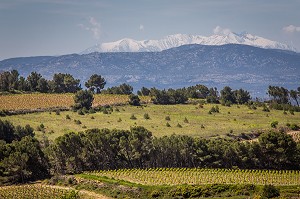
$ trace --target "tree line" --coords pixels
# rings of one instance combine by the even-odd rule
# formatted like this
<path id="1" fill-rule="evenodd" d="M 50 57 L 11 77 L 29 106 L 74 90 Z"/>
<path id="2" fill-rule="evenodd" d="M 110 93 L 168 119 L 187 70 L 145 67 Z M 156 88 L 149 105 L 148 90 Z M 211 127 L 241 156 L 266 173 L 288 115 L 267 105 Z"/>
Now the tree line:
<path id="1" fill-rule="evenodd" d="M 31 72 L 25 79 L 22 75 L 21 77 L 16 69 L 11 71 L 7 71 L 0 73 L 0 92 L 10 92 L 21 91 L 30 92 L 53 93 L 74 93 L 82 89 L 79 79 L 75 79 L 71 74 L 55 73 L 53 76 L 52 80 L 47 80 L 40 74 L 36 72 Z M 93 74 L 85 84 L 88 90 L 93 92 L 100 93 L 101 89 L 103 89 L 106 83 L 104 78 L 101 75 Z"/>
<path id="2" fill-rule="evenodd" d="M 209 88 L 204 85 L 198 84 L 193 86 L 176 89 L 167 89 L 160 90 L 156 88 L 149 88 L 143 87 L 136 93 L 140 96 L 151 96 L 154 103 L 157 104 L 179 104 L 186 103 L 191 98 L 204 99 L 209 103 L 220 103 L 229 106 L 232 104 L 244 104 L 248 103 L 253 99 L 247 90 L 241 89 L 234 90 L 228 86 L 226 86 L 219 92 L 216 87 Z M 79 78 L 75 79 L 71 74 L 64 74 L 62 73 L 54 74 L 52 80 L 47 80 L 40 74 L 36 72 L 32 72 L 27 78 L 21 77 L 16 69 L 11 71 L 5 71 L 0 74 L 0 92 L 8 92 L 23 91 L 49 93 L 75 93 L 80 90 L 82 90 Z M 267 92 L 270 98 L 270 102 L 275 109 L 284 109 L 286 108 L 278 105 L 289 105 L 296 104 L 299 108 L 300 86 L 295 90 L 289 90 L 283 87 L 269 85 Z M 87 89 L 93 93 L 116 94 L 123 94 L 128 95 L 133 94 L 133 88 L 131 85 L 124 83 L 118 86 L 115 86 L 105 89 L 106 81 L 100 74 L 93 74 L 84 85 Z"/>
<path id="3" fill-rule="evenodd" d="M 59 137 L 53 142 L 49 142 L 46 138 L 39 142 L 34 136 L 33 129 L 27 125 L 26 127 L 14 126 L 9 122 L 0 120 L 0 183 L 8 183 L 25 182 L 29 180 L 35 180 L 57 174 L 71 174 L 102 169 L 141 168 L 155 168 L 164 167 L 168 168 L 181 167 L 192 168 L 196 167 L 207 168 L 264 169 L 300 169 L 300 143 L 297 144 L 290 135 L 282 132 L 273 131 L 261 134 L 257 142 L 240 142 L 230 139 L 209 139 L 195 138 L 183 135 L 175 135 L 160 137 L 153 137 L 151 132 L 143 127 L 133 127 L 127 130 L 92 129 L 77 133 L 72 132 Z"/>
<path id="4" fill-rule="evenodd" d="M 206 99 L 208 103 L 219 103 L 230 106 L 232 104 L 244 104 L 250 101 L 251 97 L 249 92 L 243 89 L 236 90 L 232 90 L 229 86 L 225 86 L 219 93 L 217 88 L 209 88 L 203 85 L 196 84 L 198 85 L 176 89 L 161 90 L 154 88 L 149 89 L 143 86 L 137 93 L 138 95 L 143 96 L 151 96 L 154 103 L 157 104 L 182 104 L 187 102 L 189 98 L 200 99 Z"/>

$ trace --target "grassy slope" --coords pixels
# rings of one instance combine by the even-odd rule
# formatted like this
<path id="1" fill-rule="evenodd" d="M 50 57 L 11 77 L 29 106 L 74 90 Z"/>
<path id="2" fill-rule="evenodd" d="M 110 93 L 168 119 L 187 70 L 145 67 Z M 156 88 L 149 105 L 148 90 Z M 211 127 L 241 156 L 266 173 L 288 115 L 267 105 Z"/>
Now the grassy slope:
<path id="1" fill-rule="evenodd" d="M 10 121 L 17 125 L 24 125 L 29 124 L 35 128 L 42 123 L 45 125 L 46 134 L 51 140 L 67 132 L 74 131 L 81 131 L 90 128 L 128 129 L 132 126 L 144 126 L 152 132 L 154 136 L 161 136 L 174 134 L 180 134 L 203 137 L 224 136 L 232 130 L 234 134 L 247 133 L 256 130 L 270 128 L 270 123 L 275 120 L 279 121 L 279 126 L 284 126 L 288 123 L 297 123 L 299 126 L 300 117 L 300 113 L 295 113 L 295 115 L 287 114 L 283 114 L 283 111 L 272 110 L 268 113 L 263 111 L 260 107 L 256 110 L 251 110 L 245 106 L 234 106 L 230 107 L 220 106 L 220 113 L 207 114 L 213 105 L 208 104 L 201 108 L 195 105 L 154 105 L 150 104 L 145 107 L 122 106 L 117 108 L 121 111 L 118 112 L 114 110 L 111 114 L 104 114 L 100 112 L 93 114 L 79 115 L 71 111 L 61 112 L 60 116 L 52 112 L 51 114 L 48 112 L 9 116 L 2 118 Z M 149 113 L 150 119 L 148 120 L 144 119 L 144 113 Z M 74 120 L 79 120 L 83 123 L 81 125 L 75 124 Z M 129 119 L 133 113 L 137 118 L 136 120 Z M 38 137 L 42 137 L 42 132 L 36 131 Z M 71 117 L 71 121 L 66 119 L 67 113 Z M 166 116 L 170 116 L 171 120 L 167 121 L 165 119 Z M 168 121 L 172 127 L 166 127 Z M 188 123 L 183 122 L 186 116 Z M 178 123 L 182 125 L 182 128 L 177 127 Z M 55 131 L 51 135 L 49 131 Z M 205 128 L 200 128 L 202 124 Z M 123 121 L 118 122 L 119 118 Z M 91 119 L 92 115 L 95 119 Z"/>

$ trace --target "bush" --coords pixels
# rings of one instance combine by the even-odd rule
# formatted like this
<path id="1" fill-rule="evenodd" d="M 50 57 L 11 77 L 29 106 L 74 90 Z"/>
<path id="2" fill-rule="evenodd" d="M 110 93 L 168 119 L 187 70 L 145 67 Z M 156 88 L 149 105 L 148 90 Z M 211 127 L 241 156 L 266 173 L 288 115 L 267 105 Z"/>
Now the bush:
<path id="1" fill-rule="evenodd" d="M 145 113 L 144 115 L 144 119 L 146 119 L 146 120 L 150 119 L 150 117 L 148 113 Z"/>
<path id="2" fill-rule="evenodd" d="M 55 115 L 60 115 L 60 111 L 58 110 L 57 109 L 55 113 L 57 114 Z"/>
<path id="3" fill-rule="evenodd" d="M 129 95 L 129 104 L 135 106 L 140 106 L 140 100 L 138 96 L 133 94 Z"/>
<path id="4" fill-rule="evenodd" d="M 279 188 L 278 190 L 275 186 L 271 185 L 264 185 L 262 192 L 262 197 L 269 198 L 274 198 L 280 196 Z"/>
<path id="5" fill-rule="evenodd" d="M 177 126 L 178 128 L 182 128 L 182 124 L 181 126 L 178 122 Z"/>
<path id="6" fill-rule="evenodd" d="M 166 125 L 167 127 L 171 127 L 171 126 L 167 121 Z"/>
<path id="7" fill-rule="evenodd" d="M 271 127 L 273 128 L 277 128 L 278 123 L 279 125 L 278 121 L 275 121 L 271 122 Z"/>
<path id="8" fill-rule="evenodd" d="M 84 111 L 83 113 L 82 109 L 80 109 L 77 111 L 78 115 L 84 115 Z"/>
<path id="9" fill-rule="evenodd" d="M 69 115 L 67 113 L 66 118 L 67 119 L 71 119 Z"/>
<path id="10" fill-rule="evenodd" d="M 160 196 L 160 192 L 156 190 L 155 190 L 151 192 L 151 196 L 152 198 L 156 198 Z"/>
<path id="11" fill-rule="evenodd" d="M 89 111 L 90 114 L 92 114 L 96 113 L 95 109 L 93 108 L 92 107 Z"/>
<path id="12" fill-rule="evenodd" d="M 219 107 L 217 106 L 213 106 L 208 113 L 210 114 L 215 113 L 219 113 Z"/>
<path id="13" fill-rule="evenodd" d="M 292 124 L 288 127 L 290 127 L 290 129 L 295 131 L 300 129 L 300 127 L 296 124 Z"/>
<path id="14" fill-rule="evenodd" d="M 165 120 L 170 121 L 171 120 L 170 116 L 166 116 L 165 119 Z"/>
<path id="15" fill-rule="evenodd" d="M 185 117 L 184 122 L 185 123 L 189 123 L 188 119 Z"/>
<path id="16" fill-rule="evenodd" d="M 8 111 L 4 110 L 0 110 L 0 117 L 6 117 L 4 116 L 8 115 Z"/>
<path id="17" fill-rule="evenodd" d="M 135 120 L 137 119 L 135 115 L 133 113 L 130 118 L 130 119 Z"/>
<path id="18" fill-rule="evenodd" d="M 75 123 L 79 125 L 82 124 L 80 120 L 74 120 Z"/>
<path id="19" fill-rule="evenodd" d="M 75 94 L 74 99 L 75 105 L 73 107 L 74 111 L 75 110 L 81 109 L 85 107 L 88 111 L 92 106 L 92 103 L 94 99 L 93 95 L 91 91 L 81 90 L 79 91 Z"/>
<path id="20" fill-rule="evenodd" d="M 262 111 L 266 112 L 270 112 L 270 109 L 264 104 L 263 103 L 263 107 Z"/>

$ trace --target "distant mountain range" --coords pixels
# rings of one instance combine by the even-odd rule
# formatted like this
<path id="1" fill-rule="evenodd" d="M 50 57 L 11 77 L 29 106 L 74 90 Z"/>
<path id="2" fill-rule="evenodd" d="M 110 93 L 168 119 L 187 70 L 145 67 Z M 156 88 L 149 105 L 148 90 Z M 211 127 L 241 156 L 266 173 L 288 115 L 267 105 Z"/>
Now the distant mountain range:
<path id="1" fill-rule="evenodd" d="M 166 36 L 165 38 L 158 40 L 145 40 L 139 41 L 131 39 L 122 39 L 118 41 L 107 43 L 98 44 L 80 53 L 82 54 L 86 54 L 94 52 L 157 52 L 184 45 L 192 44 L 211 45 L 237 44 L 241 44 L 264 48 L 271 49 L 277 49 L 295 51 L 297 50 L 291 46 L 281 43 L 250 34 L 245 32 L 240 34 L 229 32 L 226 34 L 216 34 L 208 37 L 196 35 L 178 34 Z"/>
<path id="2" fill-rule="evenodd" d="M 300 53 L 289 51 L 273 49 L 265 49 L 246 45 L 230 44 L 215 46 L 192 44 L 194 45 L 186 45 L 157 52 L 132 52 L 102 53 L 96 52 L 82 55 L 74 54 L 58 56 L 15 58 L 0 61 L 0 71 L 17 69 L 21 75 L 26 76 L 32 71 L 36 71 L 48 79 L 52 78 L 54 73 L 69 73 L 82 80 L 82 85 L 94 73 L 101 74 L 107 81 L 107 86 L 118 85 L 122 83 L 130 83 L 135 89 L 139 89 L 143 86 L 147 87 L 168 88 L 175 88 L 199 84 L 203 84 L 209 87 L 217 87 L 221 90 L 224 86 L 228 85 L 235 89 L 242 88 L 249 90 L 255 96 L 259 97 L 266 96 L 266 90 L 269 85 L 277 85 L 295 89 L 299 86 L 300 80 Z"/>

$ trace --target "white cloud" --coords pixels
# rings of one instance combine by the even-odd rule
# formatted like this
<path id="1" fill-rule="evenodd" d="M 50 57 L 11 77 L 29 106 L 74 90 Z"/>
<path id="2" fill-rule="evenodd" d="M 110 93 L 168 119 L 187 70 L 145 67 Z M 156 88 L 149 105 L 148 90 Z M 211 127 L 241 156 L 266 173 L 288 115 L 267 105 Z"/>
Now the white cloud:
<path id="1" fill-rule="evenodd" d="M 101 33 L 101 26 L 99 22 L 93 17 L 91 17 L 89 18 L 89 22 L 88 26 L 83 24 L 78 24 L 79 27 L 92 33 L 94 38 L 98 40 L 100 39 Z"/>
<path id="2" fill-rule="evenodd" d="M 292 25 L 288 25 L 290 26 L 283 27 L 283 31 L 287 32 L 288 33 L 300 32 L 300 27 L 299 27 Z"/>
<path id="3" fill-rule="evenodd" d="M 228 35 L 232 33 L 232 31 L 231 30 L 227 28 L 223 28 L 219 26 L 216 26 L 213 31 L 214 34 L 219 35 Z"/>
<path id="4" fill-rule="evenodd" d="M 144 25 L 141 24 L 139 27 L 139 30 L 143 31 L 144 29 Z"/>

